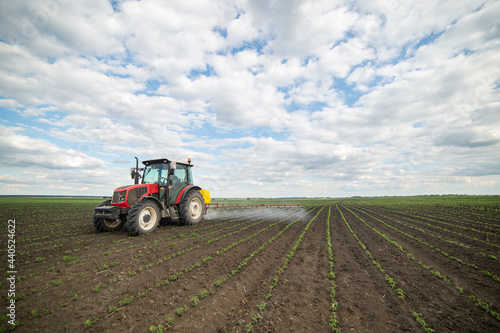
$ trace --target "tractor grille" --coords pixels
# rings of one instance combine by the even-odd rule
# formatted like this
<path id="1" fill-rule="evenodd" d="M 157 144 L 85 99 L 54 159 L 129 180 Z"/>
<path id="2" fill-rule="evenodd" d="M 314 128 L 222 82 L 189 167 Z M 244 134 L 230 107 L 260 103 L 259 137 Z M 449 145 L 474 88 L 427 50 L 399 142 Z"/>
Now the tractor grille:
<path id="1" fill-rule="evenodd" d="M 138 187 L 140 188 L 136 188 L 129 191 L 127 200 L 127 204 L 130 206 L 131 206 L 137 202 L 139 198 L 147 192 L 147 187 Z"/>
<path id="2" fill-rule="evenodd" d="M 112 202 L 113 203 L 117 203 L 119 202 L 119 198 L 123 196 L 124 198 L 126 195 L 126 190 L 124 191 L 115 191 L 113 195 Z"/>

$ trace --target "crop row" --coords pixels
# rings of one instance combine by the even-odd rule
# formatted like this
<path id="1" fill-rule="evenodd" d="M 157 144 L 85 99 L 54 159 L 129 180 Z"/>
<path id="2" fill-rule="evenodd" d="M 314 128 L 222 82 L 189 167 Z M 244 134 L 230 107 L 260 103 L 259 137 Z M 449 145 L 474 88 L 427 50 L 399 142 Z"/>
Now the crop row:
<path id="1" fill-rule="evenodd" d="M 415 236 L 405 232 L 385 222 L 384 221 L 373 216 L 360 209 L 355 209 L 366 215 L 401 234 L 426 246 L 440 254 L 461 264 L 478 270 L 486 276 L 491 278 L 497 282 L 500 282 L 500 278 L 496 275 L 495 275 L 484 269 L 479 268 L 476 264 L 469 263 L 453 255 L 452 255 L 436 246 L 428 243 Z"/>
<path id="2" fill-rule="evenodd" d="M 134 276 L 140 272 L 149 269 L 154 266 L 155 267 L 162 263 L 198 248 L 201 246 L 191 246 L 191 247 L 172 253 L 159 259 L 154 263 L 142 265 L 135 270 L 129 270 L 129 276 Z M 116 276 L 118 277 L 110 278 L 106 281 L 102 280 L 91 288 L 94 293 L 104 289 L 110 285 L 121 281 L 125 278 L 121 275 Z M 98 272 L 105 271 L 109 272 L 111 268 L 119 265 L 118 261 L 117 262 L 106 263 L 93 269 Z M 160 243 L 177 238 L 181 239 L 176 245 L 183 243 L 187 238 L 182 234 L 180 235 L 173 235 L 166 239 L 156 239 L 153 243 Z M 141 260 L 144 260 L 144 256 L 155 252 L 159 249 L 151 249 L 143 254 L 135 255 L 130 259 L 133 260 L 141 257 Z M 248 226 L 244 226 L 235 232 L 230 232 L 230 234 L 234 234 L 237 232 L 241 231 L 265 221 L 261 220 Z M 42 292 L 43 293 L 50 287 L 58 287 L 60 284 L 54 282 L 46 285 Z M 136 247 L 134 246 L 130 246 L 120 250 L 113 248 L 118 255 L 124 250 L 129 250 Z M 196 234 L 190 238 L 197 237 L 202 238 L 210 234 L 214 234 L 212 233 L 201 235 Z M 234 224 L 225 229 L 237 227 L 242 224 Z M 176 244 L 174 243 L 168 243 L 165 247 L 167 248 Z M 213 239 L 206 242 L 209 244 L 219 239 Z M 35 288 L 27 295 L 28 296 L 37 291 Z M 53 270 L 52 266 L 49 270 Z M 61 306 L 65 306 L 64 302 Z M 60 279 L 55 281 L 61 281 Z M 171 276 L 170 278 L 175 278 Z"/>
<path id="3" fill-rule="evenodd" d="M 350 209 L 346 208 L 349 211 L 360 221 L 376 234 L 378 235 L 394 246 L 400 251 L 404 253 L 407 257 L 418 262 L 419 265 L 426 270 L 430 270 L 432 274 L 445 283 L 451 285 L 451 280 L 444 274 L 436 270 L 431 270 L 430 266 L 424 263 L 412 254 L 406 250 L 396 242 L 392 240 L 386 235 L 381 232 L 369 224 Z M 475 295 L 469 293 L 468 298 L 475 300 L 475 305 L 479 307 L 487 313 L 493 316 L 495 319 L 500 320 L 500 314 L 496 311 L 492 305 L 487 303 L 480 299 Z M 465 290 L 459 284 L 455 282 L 454 284 L 456 289 L 463 295 L 465 294 Z"/>
<path id="4" fill-rule="evenodd" d="M 35 219 L 30 212 L 21 211 L 16 219 L 20 230 L 16 261 L 17 276 L 16 293 L 17 319 L 23 331 L 47 331 L 56 322 L 66 321 L 65 329 L 96 331 L 199 331 L 205 328 L 222 331 L 280 331 L 289 327 L 299 330 L 323 331 L 329 328 L 335 332 L 354 330 L 360 331 L 393 326 L 397 330 L 456 331 L 460 328 L 485 332 L 496 331 L 500 325 L 500 312 L 497 306 L 500 277 L 498 266 L 500 219 L 496 216 L 494 203 L 482 210 L 480 206 L 425 205 L 424 199 L 398 201 L 392 198 L 351 198 L 339 200 L 309 200 L 307 209 L 266 211 L 265 215 L 255 210 L 229 212 L 230 218 L 212 217 L 198 225 L 186 227 L 168 225 L 158 228 L 155 233 L 131 238 L 124 231 L 96 234 L 91 223 L 91 213 L 80 214 L 74 219 L 65 218 L 62 208 L 53 210 L 60 216 L 54 216 L 45 208 Z M 6 316 L 0 316 L 0 325 L 7 325 Z M 2 301 L 10 301 L 4 294 Z M 62 225 L 67 220 L 66 230 Z"/>
<path id="5" fill-rule="evenodd" d="M 113 241 L 114 245 L 110 248 L 94 255 L 93 257 L 81 258 L 73 255 L 76 254 L 81 255 L 82 249 L 80 248 L 69 249 L 60 254 L 63 258 L 49 256 L 48 258 L 42 257 L 37 257 L 33 262 L 38 263 L 43 262 L 48 259 L 52 259 L 52 262 L 55 261 L 66 263 L 72 265 L 94 260 L 100 257 L 120 254 L 125 251 L 129 251 L 136 248 L 148 248 L 153 244 L 157 244 L 165 242 L 169 242 L 166 247 L 168 247 L 182 243 L 188 236 L 182 234 L 173 234 L 166 238 L 158 237 L 153 241 L 149 243 L 147 241 L 147 235 L 140 237 L 145 240 L 140 245 L 135 241 L 140 239 L 138 238 L 128 237 Z M 207 233 L 208 234 L 198 235 L 192 230 L 191 230 L 190 238 L 197 237 L 202 238 L 232 228 L 236 227 L 240 224 L 233 223 L 241 219 L 236 218 L 219 224 L 222 225 L 231 223 L 229 227 Z M 132 255 L 131 261 L 148 254 L 156 252 L 157 248 L 144 253 Z M 120 248 L 116 246 L 121 243 L 130 240 L 134 240 L 134 244 Z M 40 274 L 40 272 L 30 274 L 27 276 L 35 276 Z M 22 266 L 17 270 L 22 273 L 24 269 Z M 100 243 L 95 246 L 99 247 L 104 245 L 104 243 Z M 180 239 L 178 243 L 169 241 Z M 90 247 L 85 247 L 83 250 L 90 250 Z M 25 265 L 30 264 L 31 261 L 26 261 Z M 108 236 L 112 234 L 103 234 L 104 237 Z M 244 223 L 249 223 L 249 221 L 245 221 Z M 30 267 L 32 270 L 36 267 Z"/>
<path id="6" fill-rule="evenodd" d="M 473 212 L 470 209 L 458 211 L 456 210 L 451 211 L 433 210 L 428 207 L 424 210 L 417 208 L 406 207 L 402 208 L 393 208 L 392 211 L 395 212 L 410 214 L 416 216 L 424 215 L 447 220 L 454 221 L 461 223 L 467 223 L 480 226 L 486 228 L 486 229 L 499 230 L 498 222 L 500 222 L 500 220 L 488 222 L 478 221 L 478 219 L 484 220 L 482 219 L 490 220 L 492 214 Z"/>
<path id="7" fill-rule="evenodd" d="M 477 229 L 478 228 L 464 226 L 457 223 L 447 222 L 443 221 L 440 219 L 436 218 L 436 215 L 432 215 L 428 216 L 424 215 L 420 210 L 420 212 L 416 212 L 397 210 L 386 210 L 387 211 L 409 216 L 415 221 L 416 219 L 428 221 L 427 224 L 434 225 L 443 225 L 445 229 L 449 227 L 460 229 L 474 233 L 478 234 L 482 234 L 487 237 L 491 237 L 495 231 L 498 231 L 498 226 L 496 225 L 486 224 L 482 222 L 474 221 L 475 223 L 479 223 L 485 228 L 490 229 L 489 231 L 485 231 Z"/>
<path id="8" fill-rule="evenodd" d="M 467 239 L 479 242 L 485 245 L 491 246 L 500 249 L 500 245 L 489 241 L 487 237 L 486 240 L 460 232 L 448 229 L 438 225 L 432 224 L 434 223 L 420 221 L 410 217 L 405 217 L 406 220 L 415 223 L 441 231 L 448 233 L 454 234 Z"/>
<path id="9" fill-rule="evenodd" d="M 187 265 L 187 267 L 179 270 L 175 273 L 171 274 L 160 281 L 156 285 L 158 288 L 181 280 L 185 274 L 190 272 L 202 266 L 202 264 L 208 265 L 215 256 L 219 256 L 234 248 L 239 245 L 244 243 L 262 233 L 282 223 L 284 220 L 289 218 L 290 216 L 284 218 L 265 227 L 246 237 L 234 242 L 228 246 L 212 251 L 211 255 L 206 255 L 204 258 L 200 259 L 193 263 Z M 210 289 L 208 295 L 206 289 L 200 291 L 197 295 L 191 297 L 188 303 L 192 306 L 197 306 L 200 300 L 209 295 L 216 293 Z M 176 307 L 174 312 L 179 316 L 181 316 L 190 308 L 186 303 L 181 306 Z M 226 279 L 218 284 L 214 282 L 214 285 L 219 286 L 228 279 Z M 237 271 L 235 270 L 230 271 L 234 275 Z M 289 223 L 282 231 L 290 226 Z M 298 214 L 298 213 L 291 214 L 291 216 Z M 161 328 L 162 324 L 157 327 Z M 200 297 L 200 295 L 204 295 L 204 297 Z M 115 308 L 119 309 L 119 306 Z"/>
<path id="10" fill-rule="evenodd" d="M 395 280 L 385 272 L 385 270 L 379 262 L 377 262 L 374 256 L 369 250 L 354 231 L 346 219 L 339 206 L 337 205 L 336 207 L 340 213 L 341 216 L 345 224 L 354 238 L 355 238 L 359 246 L 363 249 L 365 253 L 370 259 L 372 263 L 380 272 L 384 274 L 384 278 L 389 285 L 396 293 L 400 299 L 404 302 L 406 296 L 401 288 L 397 288 L 397 284 Z M 425 321 L 422 317 L 421 314 L 414 309 L 411 309 L 412 314 L 426 332 L 435 332 Z M 398 246 L 395 242 L 392 244 Z M 347 207 L 346 209 L 352 213 Z"/>
<path id="11" fill-rule="evenodd" d="M 331 212 L 332 206 L 329 206 L 327 221 L 326 238 L 327 244 L 327 248 L 329 264 L 329 269 L 328 278 L 331 285 L 330 288 L 331 305 L 330 308 L 332 313 L 329 318 L 329 325 L 335 333 L 340 333 L 340 329 L 339 326 L 340 322 L 337 314 L 338 304 L 336 297 L 336 290 L 338 287 L 336 283 L 335 277 L 335 268 L 333 252 L 333 248 L 331 233 Z"/>
<path id="12" fill-rule="evenodd" d="M 279 282 L 281 276 L 285 271 L 300 245 L 307 231 L 309 230 L 310 226 L 313 222 L 318 216 L 324 208 L 323 206 L 316 214 L 308 223 L 290 251 L 288 253 L 282 265 L 277 269 L 276 273 L 273 277 L 272 282 L 269 286 L 267 293 L 264 295 L 264 299 L 267 300 L 271 298 L 273 290 Z M 253 325 L 257 324 L 261 318 L 266 308 L 267 303 L 263 300 L 257 307 L 258 308 L 258 312 L 252 315 L 251 320 L 246 326 L 245 329 L 246 332 L 251 332 L 253 329 Z"/>
<path id="13" fill-rule="evenodd" d="M 306 212 L 293 221 L 288 223 L 285 227 L 278 231 L 275 235 L 268 239 L 262 244 L 253 251 L 238 264 L 232 268 L 224 275 L 215 281 L 210 284 L 220 289 L 226 282 L 227 282 L 235 275 L 239 273 L 247 266 L 250 261 L 263 251 L 266 247 L 272 243 L 277 239 L 285 232 L 303 218 L 308 212 Z M 179 316 L 183 316 L 181 315 L 190 308 L 188 304 L 194 308 L 192 300 L 198 296 L 195 295 L 189 298 L 190 302 L 187 304 L 179 304 L 175 310 L 174 313 Z M 211 291 L 211 295 L 216 294 L 217 290 L 216 288 L 215 291 Z M 237 244 L 233 243 L 230 247 L 232 247 Z M 225 252 L 226 250 L 225 248 L 220 252 Z M 197 306 L 199 302 L 195 302 L 196 306 Z M 196 294 L 199 295 L 203 290 Z M 261 306 L 265 308 L 265 304 Z M 242 241 L 246 241 L 246 239 Z"/>

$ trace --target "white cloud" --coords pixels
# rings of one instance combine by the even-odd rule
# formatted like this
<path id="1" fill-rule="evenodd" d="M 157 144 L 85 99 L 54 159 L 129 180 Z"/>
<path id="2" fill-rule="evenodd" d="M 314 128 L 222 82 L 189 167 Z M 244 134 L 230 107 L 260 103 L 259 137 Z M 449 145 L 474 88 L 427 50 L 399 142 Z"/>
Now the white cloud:
<path id="1" fill-rule="evenodd" d="M 342 39 L 357 17 L 356 13 L 348 11 L 346 7 L 339 7 L 335 2 L 327 1 L 304 1 L 297 0 L 293 1 L 249 1 L 249 11 L 253 17 L 254 25 L 266 34 L 272 36 L 266 50 L 284 58 L 291 56 L 302 58 L 312 56 L 316 56 L 331 48 L 338 41 Z"/>
<path id="2" fill-rule="evenodd" d="M 83 168 L 104 167 L 103 161 L 94 157 L 88 156 L 72 149 L 62 149 L 46 140 L 38 139 L 34 139 L 26 135 L 18 134 L 22 130 L 16 128 L 1 126 L 0 137 L 0 165 L 4 167 L 16 166 L 19 167 L 28 167 L 32 166 L 46 168 L 50 169 L 55 168 Z"/>
<path id="3" fill-rule="evenodd" d="M 127 78 L 110 77 L 104 73 L 108 67 L 101 68 L 98 61 L 73 56 L 64 58 L 53 63 L 48 63 L 43 59 L 31 53 L 19 46 L 13 46 L 0 42 L 0 55 L 3 59 L 0 69 L 5 75 L 1 82 L 0 86 L 6 95 L 14 97 L 22 106 L 48 105 L 56 105 L 64 111 L 72 111 L 64 108 L 64 103 L 80 103 L 86 106 L 86 112 L 90 111 L 100 114 L 104 114 L 103 106 L 119 102 L 121 95 L 142 89 L 142 85 L 138 84 Z M 21 61 L 25 66 L 16 66 Z"/>
<path id="4" fill-rule="evenodd" d="M 500 143 L 498 107 L 500 75 L 497 16 L 500 12 L 500 3 L 493 1 L 313 1 L 301 0 L 247 1 L 168 1 L 153 0 L 108 2 L 103 0 L 81 1 L 51 0 L 43 1 L 7 2 L 0 4 L 0 120 L 2 125 L 0 191 L 32 192 L 56 194 L 77 185 L 85 193 L 109 194 L 120 181 L 128 182 L 128 168 L 112 160 L 131 160 L 134 155 L 143 159 L 162 156 L 181 158 L 192 157 L 196 165 L 195 178 L 219 196 L 308 195 L 419 194 L 458 190 L 473 193 L 494 193 L 500 167 L 494 157 Z M 12 166 L 22 166 L 23 175 Z M 54 179 L 54 170 L 63 176 Z"/>
<path id="5" fill-rule="evenodd" d="M 108 2 L 99 0 L 85 1 L 48 0 L 44 1 L 11 2 L 3 4 L 2 27 L 3 39 L 11 43 L 16 42 L 28 47 L 43 57 L 57 57 L 68 53 L 103 56 L 120 54 L 125 51 L 119 39 L 122 33 L 124 26 L 112 16 L 113 10 Z"/>

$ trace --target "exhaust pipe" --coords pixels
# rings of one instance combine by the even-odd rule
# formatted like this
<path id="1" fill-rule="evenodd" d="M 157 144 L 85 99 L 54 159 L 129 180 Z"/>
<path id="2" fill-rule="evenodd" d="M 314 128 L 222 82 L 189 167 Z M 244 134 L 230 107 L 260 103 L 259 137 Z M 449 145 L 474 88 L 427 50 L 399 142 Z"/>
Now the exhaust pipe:
<path id="1" fill-rule="evenodd" d="M 135 157 L 136 161 L 136 165 L 135 168 L 130 168 L 131 170 L 131 179 L 134 179 L 134 184 L 138 184 L 139 182 L 139 178 L 141 177 L 139 171 L 142 169 L 139 169 L 138 163 L 138 159 L 139 158 Z"/>
<path id="2" fill-rule="evenodd" d="M 136 157 L 135 157 L 136 161 L 136 165 L 134 179 L 134 184 L 138 184 L 139 180 L 138 162 L 138 158 Z"/>

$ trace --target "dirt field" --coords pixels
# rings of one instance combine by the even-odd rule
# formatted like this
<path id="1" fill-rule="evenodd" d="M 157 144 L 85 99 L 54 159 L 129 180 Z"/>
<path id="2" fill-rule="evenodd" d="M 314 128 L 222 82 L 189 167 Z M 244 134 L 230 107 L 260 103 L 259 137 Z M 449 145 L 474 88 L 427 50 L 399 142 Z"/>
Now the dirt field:
<path id="1" fill-rule="evenodd" d="M 239 210 L 224 214 L 208 215 L 210 219 L 196 226 L 184 227 L 166 224 L 148 236 L 130 237 L 125 231 L 96 234 L 92 225 L 93 202 L 33 202 L 22 206 L 18 203 L 2 203 L 0 210 L 2 229 L 6 231 L 8 219 L 16 219 L 16 303 L 16 332 L 145 332 L 166 330 L 174 332 L 420 332 L 500 332 L 500 263 L 500 200 L 486 204 L 473 202 L 457 203 L 417 201 L 349 200 L 309 201 L 304 209 Z M 0 302 L 8 305 L 8 234 L 4 231 L 1 251 L 3 276 Z M 2 331 L 11 329 L 6 316 L 2 316 Z"/>

